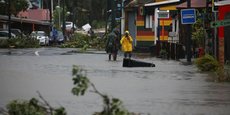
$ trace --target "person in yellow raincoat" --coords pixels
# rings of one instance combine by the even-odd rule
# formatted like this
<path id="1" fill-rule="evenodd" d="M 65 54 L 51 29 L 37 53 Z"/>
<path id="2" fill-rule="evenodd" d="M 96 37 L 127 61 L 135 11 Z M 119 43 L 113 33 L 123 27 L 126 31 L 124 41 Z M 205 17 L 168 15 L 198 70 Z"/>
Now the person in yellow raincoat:
<path id="1" fill-rule="evenodd" d="M 122 51 L 124 52 L 124 56 L 126 59 L 128 54 L 130 59 L 132 55 L 133 48 L 132 44 L 133 40 L 129 33 L 129 31 L 125 31 L 125 35 L 121 38 L 120 43 L 122 47 Z"/>

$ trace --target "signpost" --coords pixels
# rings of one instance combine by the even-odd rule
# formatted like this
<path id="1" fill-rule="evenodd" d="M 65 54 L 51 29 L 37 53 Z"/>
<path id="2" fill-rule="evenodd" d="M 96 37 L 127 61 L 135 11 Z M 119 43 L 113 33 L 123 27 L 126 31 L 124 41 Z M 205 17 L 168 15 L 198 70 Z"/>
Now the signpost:
<path id="1" fill-rule="evenodd" d="M 181 20 L 182 24 L 188 24 L 186 25 L 187 27 L 187 34 L 188 34 L 186 42 L 187 42 L 186 45 L 187 60 L 188 64 L 191 64 L 192 53 L 191 50 L 191 36 L 192 32 L 191 34 L 192 29 L 191 24 L 195 23 L 196 21 L 195 9 L 190 9 L 191 7 L 191 0 L 187 0 L 187 7 L 188 9 L 181 10 Z"/>
<path id="2" fill-rule="evenodd" d="M 215 21 L 211 22 L 211 28 L 214 28 L 224 26 L 230 26 L 230 19 L 226 19 L 228 20 Z"/>
<path id="3" fill-rule="evenodd" d="M 194 24 L 196 21 L 196 14 L 195 9 L 182 9 L 181 12 L 181 20 L 182 24 Z"/>

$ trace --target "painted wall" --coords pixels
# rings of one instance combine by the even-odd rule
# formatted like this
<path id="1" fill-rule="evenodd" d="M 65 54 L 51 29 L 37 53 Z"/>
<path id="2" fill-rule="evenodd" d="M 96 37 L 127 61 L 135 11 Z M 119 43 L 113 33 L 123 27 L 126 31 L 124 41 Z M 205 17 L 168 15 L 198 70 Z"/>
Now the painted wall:
<path id="1" fill-rule="evenodd" d="M 172 26 L 178 26 L 176 25 L 171 25 L 173 24 L 172 21 L 173 20 L 169 14 L 169 18 L 165 18 L 159 19 L 159 24 L 160 36 L 160 40 L 163 41 L 168 41 L 169 39 L 169 32 L 172 31 Z M 164 7 L 160 7 L 159 10 L 164 10 L 175 11 L 177 10 L 175 5 L 171 5 L 171 6 Z M 159 0 L 161 1 L 163 0 Z"/>
<path id="2" fill-rule="evenodd" d="M 152 16 L 151 21 L 152 19 L 152 27 L 150 28 L 146 28 L 146 14 L 142 15 L 140 11 L 139 12 L 140 7 L 136 9 L 138 10 L 131 11 L 137 14 L 136 15 L 134 18 L 128 14 L 131 12 L 125 12 L 130 16 L 126 16 L 128 17 L 127 20 L 129 24 L 128 23 L 128 28 L 131 32 L 135 32 L 135 34 L 133 35 L 135 39 L 135 45 L 138 47 L 147 47 L 155 45 L 156 41 L 157 40 L 168 41 L 169 39 L 169 32 L 172 31 L 172 26 L 173 20 L 171 17 L 163 19 L 159 19 L 159 21 L 158 23 L 158 18 L 155 17 L 158 15 L 155 15 L 156 13 L 153 9 L 152 14 L 148 14 Z M 162 7 L 158 10 L 170 10 L 177 11 L 176 6 L 177 5 L 170 5 L 172 6 Z M 166 0 L 156 0 L 156 2 L 159 2 L 164 1 Z M 157 33 L 161 34 L 159 39 Z M 175 22 L 174 25 L 174 26 L 178 26 Z M 133 21 L 135 18 L 135 23 L 133 23 Z M 159 33 L 158 31 L 159 29 Z"/>
<path id="3" fill-rule="evenodd" d="M 152 30 L 152 28 L 146 28 L 145 25 L 145 16 L 141 16 L 140 13 L 137 13 L 136 20 L 136 25 L 137 31 L 136 38 L 137 42 L 137 46 L 142 47 L 146 46 L 150 46 L 153 45 L 155 40 L 154 33 Z M 154 23 L 154 18 L 152 18 L 152 22 Z M 154 15 L 151 16 L 154 17 Z"/>

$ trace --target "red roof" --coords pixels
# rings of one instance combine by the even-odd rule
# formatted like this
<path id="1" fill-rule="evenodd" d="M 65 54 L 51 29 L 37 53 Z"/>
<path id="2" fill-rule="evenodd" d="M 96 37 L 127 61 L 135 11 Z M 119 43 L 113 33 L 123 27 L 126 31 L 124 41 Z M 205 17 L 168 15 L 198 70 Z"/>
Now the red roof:
<path id="1" fill-rule="evenodd" d="M 206 6 L 206 0 L 191 0 L 191 8 L 205 8 Z M 187 8 L 187 1 L 183 3 L 176 6 L 176 8 L 182 9 L 183 8 Z"/>

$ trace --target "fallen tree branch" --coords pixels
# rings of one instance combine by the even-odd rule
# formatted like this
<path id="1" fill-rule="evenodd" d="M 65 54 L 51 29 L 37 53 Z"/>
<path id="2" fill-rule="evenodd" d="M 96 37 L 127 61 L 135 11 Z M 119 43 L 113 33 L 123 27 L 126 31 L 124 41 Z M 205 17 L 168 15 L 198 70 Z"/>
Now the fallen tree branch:
<path id="1" fill-rule="evenodd" d="M 48 100 L 47 102 L 38 90 L 37 92 L 38 94 L 40 99 L 41 99 L 48 108 L 50 112 L 51 115 L 53 115 L 54 108 L 50 106 L 50 103 L 49 105 Z"/>

